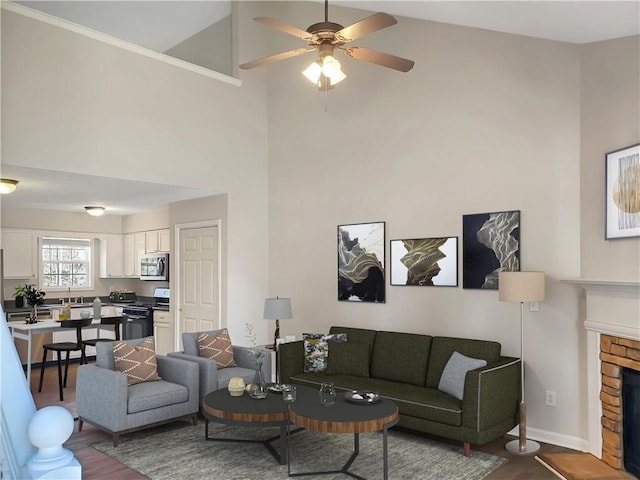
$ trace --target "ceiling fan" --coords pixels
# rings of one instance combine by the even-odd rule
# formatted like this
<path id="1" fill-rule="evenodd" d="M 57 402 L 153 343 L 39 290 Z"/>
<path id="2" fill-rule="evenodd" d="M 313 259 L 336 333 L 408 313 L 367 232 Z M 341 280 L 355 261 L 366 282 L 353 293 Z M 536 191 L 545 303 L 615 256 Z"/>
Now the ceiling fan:
<path id="1" fill-rule="evenodd" d="M 327 90 L 347 77 L 342 71 L 340 64 L 334 57 L 334 53 L 337 49 L 352 58 L 365 61 L 403 72 L 409 72 L 416 62 L 393 55 L 355 46 L 346 46 L 346 44 L 369 34 L 396 24 L 396 19 L 391 15 L 380 12 L 346 27 L 328 20 L 328 0 L 325 0 L 325 20 L 308 27 L 306 31 L 267 17 L 255 17 L 255 21 L 294 36 L 306 42 L 309 47 L 290 50 L 239 65 L 241 69 L 250 69 L 311 52 L 318 52 L 319 58 L 310 65 L 303 73 L 311 81 L 317 85 L 320 90 Z"/>

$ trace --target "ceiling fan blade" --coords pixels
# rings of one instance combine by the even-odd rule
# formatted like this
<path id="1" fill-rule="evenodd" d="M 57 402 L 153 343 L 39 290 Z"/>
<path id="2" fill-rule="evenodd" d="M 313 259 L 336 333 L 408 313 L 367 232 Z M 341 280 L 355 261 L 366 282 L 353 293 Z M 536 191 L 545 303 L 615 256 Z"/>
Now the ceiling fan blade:
<path id="1" fill-rule="evenodd" d="M 312 36 L 309 32 L 287 24 L 271 18 L 265 17 L 257 17 L 253 19 L 259 23 L 263 24 L 288 34 L 304 40 L 310 39 Z"/>
<path id="2" fill-rule="evenodd" d="M 397 20 L 392 16 L 381 12 L 373 15 L 340 30 L 335 35 L 339 41 L 346 43 L 382 29 L 393 25 L 397 23 Z"/>
<path id="3" fill-rule="evenodd" d="M 240 68 L 245 70 L 270 64 L 277 61 L 286 59 L 301 55 L 310 52 L 316 51 L 318 50 L 314 47 L 310 48 L 301 48 L 288 51 L 282 52 L 278 54 L 271 55 L 266 57 L 239 65 L 239 69 Z"/>
<path id="4" fill-rule="evenodd" d="M 414 61 L 402 58 L 397 56 L 376 51 L 361 47 L 350 47 L 346 48 L 341 48 L 347 56 L 360 60 L 362 60 L 382 66 L 394 69 L 399 71 L 406 72 L 412 69 L 415 63 Z"/>

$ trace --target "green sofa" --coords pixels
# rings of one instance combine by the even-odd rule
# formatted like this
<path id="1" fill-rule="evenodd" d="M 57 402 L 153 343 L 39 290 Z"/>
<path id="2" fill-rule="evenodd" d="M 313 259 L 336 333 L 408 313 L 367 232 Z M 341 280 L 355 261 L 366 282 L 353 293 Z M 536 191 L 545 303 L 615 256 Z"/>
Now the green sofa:
<path id="1" fill-rule="evenodd" d="M 501 346 L 498 342 L 333 326 L 329 334 L 347 333 L 347 343 L 328 342 L 327 368 L 321 372 L 305 372 L 304 341 L 281 344 L 279 350 L 280 382 L 318 387 L 322 382 L 333 382 L 337 390 L 372 390 L 397 404 L 400 415 L 399 426 L 463 442 L 465 456 L 469 456 L 471 444 L 481 445 L 502 436 L 517 425 L 520 396 L 520 359 L 500 355 Z M 439 389 L 441 377 L 450 358 L 455 351 L 467 357 L 486 360 L 487 365 L 461 374 L 464 381 L 462 400 Z"/>

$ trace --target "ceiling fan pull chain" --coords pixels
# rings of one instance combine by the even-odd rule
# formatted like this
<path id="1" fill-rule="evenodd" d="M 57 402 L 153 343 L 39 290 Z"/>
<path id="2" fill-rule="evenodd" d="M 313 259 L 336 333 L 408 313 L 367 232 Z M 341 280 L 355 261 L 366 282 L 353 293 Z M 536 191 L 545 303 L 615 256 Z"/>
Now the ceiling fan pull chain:
<path id="1" fill-rule="evenodd" d="M 325 100 L 324 111 L 327 112 L 328 112 L 328 90 L 329 90 L 328 86 L 328 82 L 325 82 Z"/>

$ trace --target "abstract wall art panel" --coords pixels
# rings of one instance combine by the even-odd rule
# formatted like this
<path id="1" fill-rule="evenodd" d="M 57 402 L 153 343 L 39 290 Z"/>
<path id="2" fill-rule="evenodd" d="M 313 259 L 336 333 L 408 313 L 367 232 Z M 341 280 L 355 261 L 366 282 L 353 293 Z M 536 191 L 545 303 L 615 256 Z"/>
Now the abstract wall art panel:
<path id="1" fill-rule="evenodd" d="M 385 303 L 385 222 L 383 222 L 343 225 L 338 226 L 337 238 L 338 258 L 338 300 L 345 301 Z"/>
<path id="2" fill-rule="evenodd" d="M 391 285 L 398 286 L 458 286 L 457 263 L 458 237 L 441 237 L 435 238 L 390 240 L 390 265 Z"/>
<path id="3" fill-rule="evenodd" d="M 605 238 L 610 239 L 634 237 L 640 236 L 640 145 L 635 145 L 606 154 L 606 223 Z"/>
<path id="4" fill-rule="evenodd" d="M 463 215 L 463 289 L 498 289 L 498 272 L 503 271 L 520 271 L 520 211 L 506 211 L 490 213 Z"/>

